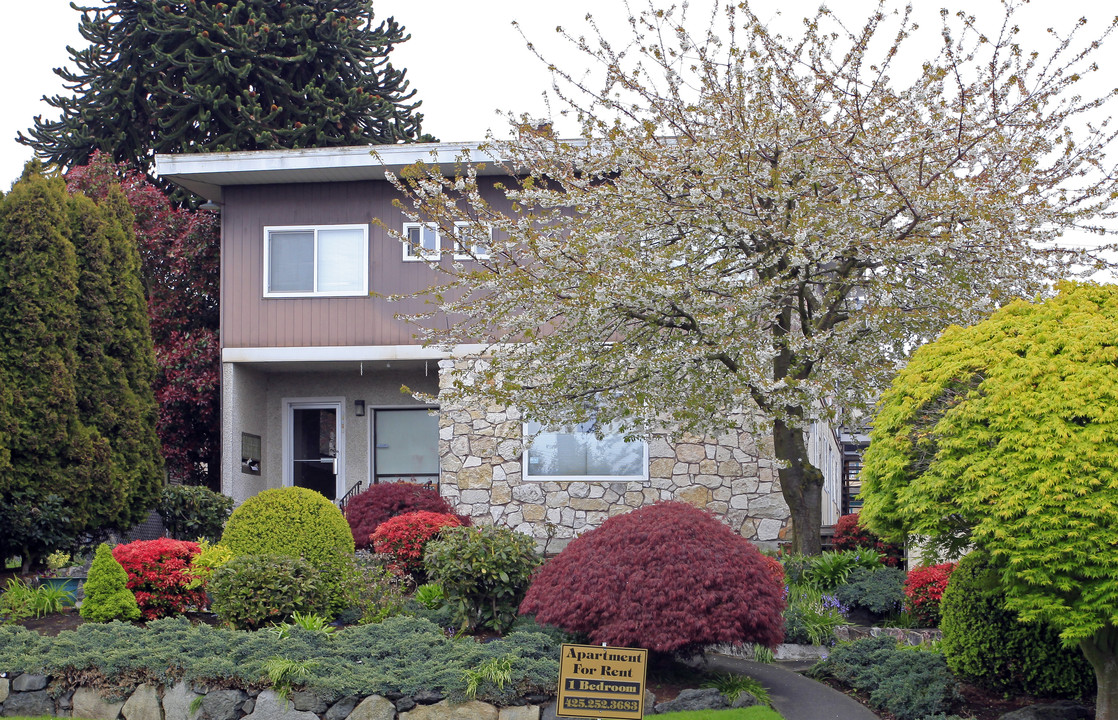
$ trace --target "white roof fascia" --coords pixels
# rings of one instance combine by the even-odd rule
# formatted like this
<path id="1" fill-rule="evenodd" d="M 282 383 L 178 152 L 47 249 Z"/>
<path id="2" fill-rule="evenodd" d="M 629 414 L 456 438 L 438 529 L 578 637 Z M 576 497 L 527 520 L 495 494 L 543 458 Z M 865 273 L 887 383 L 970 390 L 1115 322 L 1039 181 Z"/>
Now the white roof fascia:
<path id="1" fill-rule="evenodd" d="M 249 185 L 384 179 L 386 172 L 397 173 L 404 168 L 421 161 L 428 164 L 451 165 L 461 160 L 464 153 L 469 151 L 472 162 L 487 164 L 481 174 L 504 174 L 505 170 L 498 166 L 500 159 L 480 150 L 478 142 L 454 142 L 450 143 L 416 143 L 406 144 L 208 153 L 155 154 L 155 174 L 213 202 L 222 202 L 222 188 L 232 185 Z"/>

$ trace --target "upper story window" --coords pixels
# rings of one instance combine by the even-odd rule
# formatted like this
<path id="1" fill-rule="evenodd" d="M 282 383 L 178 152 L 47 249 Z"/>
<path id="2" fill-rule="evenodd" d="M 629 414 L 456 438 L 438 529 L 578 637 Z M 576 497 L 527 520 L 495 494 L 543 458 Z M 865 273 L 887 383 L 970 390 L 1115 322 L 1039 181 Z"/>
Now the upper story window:
<path id="1" fill-rule="evenodd" d="M 265 248 L 264 297 L 329 296 L 363 296 L 368 294 L 368 225 L 324 225 L 320 226 L 289 226 L 264 228 Z"/>
<path id="2" fill-rule="evenodd" d="M 408 261 L 429 261 L 438 260 L 443 249 L 443 235 L 435 224 L 427 223 L 404 223 L 403 234 L 406 241 L 403 245 L 403 260 Z M 473 223 L 456 222 L 455 227 L 460 239 L 455 239 L 453 256 L 455 260 L 484 259 L 489 257 L 493 229 Z"/>
<path id="3" fill-rule="evenodd" d="M 408 261 L 423 261 L 438 260 L 441 249 L 441 237 L 436 225 L 428 223 L 404 223 L 403 232 L 406 241 L 403 245 L 403 260 Z"/>
<path id="4" fill-rule="evenodd" d="M 555 481 L 642 482 L 648 480 L 648 443 L 642 440 L 626 441 L 622 434 L 606 434 L 599 440 L 593 430 L 594 423 L 588 423 L 560 432 L 542 431 L 539 423 L 525 422 L 524 435 L 532 438 L 524 453 L 524 478 L 528 481 Z"/>
<path id="5" fill-rule="evenodd" d="M 474 223 L 456 222 L 456 229 L 461 240 L 455 240 L 454 258 L 458 260 L 475 259 L 485 259 L 490 257 L 490 249 L 492 242 L 492 228 Z"/>

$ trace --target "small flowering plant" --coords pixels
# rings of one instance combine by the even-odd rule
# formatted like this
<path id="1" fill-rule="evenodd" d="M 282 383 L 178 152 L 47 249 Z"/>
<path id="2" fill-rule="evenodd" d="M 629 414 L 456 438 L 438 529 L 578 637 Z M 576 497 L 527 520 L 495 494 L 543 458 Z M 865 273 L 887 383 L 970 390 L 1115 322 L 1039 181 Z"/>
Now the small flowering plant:
<path id="1" fill-rule="evenodd" d="M 904 583 L 905 605 L 910 614 L 922 625 L 929 627 L 937 627 L 940 620 L 940 603 L 942 595 L 948 584 L 951 575 L 957 565 L 956 563 L 945 563 L 936 565 L 915 568 L 909 572 Z"/>
<path id="2" fill-rule="evenodd" d="M 375 552 L 391 555 L 393 559 L 390 568 L 402 574 L 421 575 L 424 568 L 423 564 L 424 550 L 427 543 L 438 536 L 443 529 L 463 525 L 458 517 L 452 514 L 426 511 L 417 511 L 396 516 L 380 524 L 370 536 Z"/>
<path id="3" fill-rule="evenodd" d="M 128 575 L 127 588 L 133 592 L 145 621 L 180 614 L 192 608 L 206 606 L 205 592 L 199 587 L 192 587 L 195 576 L 191 569 L 191 559 L 200 552 L 199 543 L 161 538 L 153 541 L 137 541 L 115 547 L 112 552 L 113 556 L 123 567 Z"/>

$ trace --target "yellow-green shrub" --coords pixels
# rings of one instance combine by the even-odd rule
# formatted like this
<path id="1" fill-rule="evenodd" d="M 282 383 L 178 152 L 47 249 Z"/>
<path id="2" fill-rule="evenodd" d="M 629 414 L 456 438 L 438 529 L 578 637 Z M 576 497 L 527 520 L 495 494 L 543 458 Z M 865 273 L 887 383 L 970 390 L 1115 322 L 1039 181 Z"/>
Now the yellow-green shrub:
<path id="1" fill-rule="evenodd" d="M 114 558 L 108 544 L 102 543 L 98 547 L 84 586 L 85 597 L 79 611 L 82 618 L 92 622 L 109 622 L 116 619 L 129 620 L 138 620 L 141 614 L 135 597 L 131 591 L 127 589 L 128 576 L 122 565 Z"/>
<path id="2" fill-rule="evenodd" d="M 232 560 L 234 556 L 232 551 L 226 546 L 219 543 L 212 543 L 201 537 L 198 541 L 200 551 L 190 561 L 190 571 L 193 577 L 186 588 L 191 589 L 206 586 L 215 570 Z"/>
<path id="3" fill-rule="evenodd" d="M 226 525 L 221 541 L 235 556 L 252 555 L 281 555 L 304 558 L 317 566 L 330 563 L 338 553 L 353 553 L 355 548 L 352 533 L 341 511 L 321 494 L 304 488 L 289 487 L 267 490 L 250 498 L 233 512 Z"/>

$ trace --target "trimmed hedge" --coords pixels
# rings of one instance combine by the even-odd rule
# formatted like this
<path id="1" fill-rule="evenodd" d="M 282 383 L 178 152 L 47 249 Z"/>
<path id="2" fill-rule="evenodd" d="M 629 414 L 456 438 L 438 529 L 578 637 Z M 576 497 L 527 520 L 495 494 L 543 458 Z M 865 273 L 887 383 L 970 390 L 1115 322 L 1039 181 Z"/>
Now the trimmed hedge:
<path id="1" fill-rule="evenodd" d="M 233 498 L 212 491 L 202 486 L 170 485 L 162 489 L 157 509 L 170 536 L 175 539 L 196 541 L 203 538 L 215 543 L 221 536 L 223 528 L 233 509 Z"/>
<path id="2" fill-rule="evenodd" d="M 294 612 L 326 614 L 329 600 L 328 591 L 318 570 L 305 560 L 279 555 L 250 555 L 237 557 L 212 572 L 208 588 L 212 596 L 212 609 L 220 619 L 240 629 L 250 630 L 289 620 Z"/>

